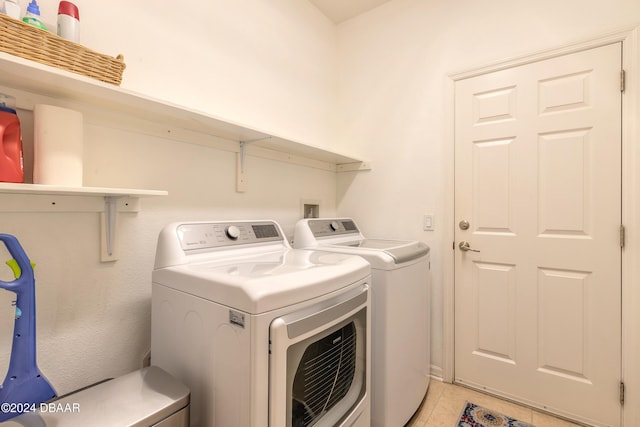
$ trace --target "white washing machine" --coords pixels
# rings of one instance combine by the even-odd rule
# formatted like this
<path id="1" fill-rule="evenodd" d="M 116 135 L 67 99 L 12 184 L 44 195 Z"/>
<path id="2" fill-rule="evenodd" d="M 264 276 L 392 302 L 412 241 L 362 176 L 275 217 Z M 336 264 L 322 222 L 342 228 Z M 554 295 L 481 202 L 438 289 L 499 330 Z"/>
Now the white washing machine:
<path id="1" fill-rule="evenodd" d="M 372 268 L 372 372 L 371 422 L 373 427 L 403 427 L 417 410 L 425 396 L 430 378 L 430 249 L 424 242 L 369 239 L 364 237 L 353 220 L 349 218 L 333 219 L 304 219 L 295 224 L 294 247 L 328 251 L 335 253 L 358 255 L 369 261 Z"/>
<path id="2" fill-rule="evenodd" d="M 362 258 L 346 255 L 292 249 L 278 224 L 272 221 L 230 221 L 226 222 L 188 222 L 169 224 L 159 234 L 154 271 L 152 275 L 152 363 L 182 381 L 191 391 L 191 426 L 208 427 L 370 426 L 370 267 Z"/>

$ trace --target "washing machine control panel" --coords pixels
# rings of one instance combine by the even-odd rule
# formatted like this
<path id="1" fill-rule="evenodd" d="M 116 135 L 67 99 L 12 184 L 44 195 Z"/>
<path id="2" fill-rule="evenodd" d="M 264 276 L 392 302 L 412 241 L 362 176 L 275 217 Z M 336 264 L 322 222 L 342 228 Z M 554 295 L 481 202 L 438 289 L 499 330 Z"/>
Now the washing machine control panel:
<path id="1" fill-rule="evenodd" d="M 284 240 L 279 228 L 274 222 L 268 221 L 260 221 L 258 222 L 201 223 L 192 223 L 179 225 L 177 228 L 177 236 L 184 251 L 216 248 L 237 245 L 267 242 L 280 241 Z"/>
<path id="2" fill-rule="evenodd" d="M 349 219 L 314 219 L 307 222 L 315 238 L 349 234 L 359 234 L 359 230 L 353 220 Z"/>

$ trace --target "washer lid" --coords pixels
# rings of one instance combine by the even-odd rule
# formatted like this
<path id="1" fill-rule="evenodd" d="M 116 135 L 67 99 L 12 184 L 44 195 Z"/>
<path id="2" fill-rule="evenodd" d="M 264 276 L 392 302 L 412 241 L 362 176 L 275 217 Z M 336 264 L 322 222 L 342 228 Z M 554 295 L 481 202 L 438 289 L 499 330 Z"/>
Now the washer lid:
<path id="1" fill-rule="evenodd" d="M 294 248 L 302 248 L 332 251 L 357 255 L 364 257 L 371 263 L 373 268 L 388 269 L 398 268 L 398 265 L 424 257 L 429 254 L 430 249 L 425 243 L 418 241 L 406 241 L 382 239 L 368 239 L 363 236 L 353 220 L 349 218 L 326 218 L 322 219 L 304 219 L 297 222 L 295 227 Z"/>
<path id="2" fill-rule="evenodd" d="M 363 239 L 349 242 L 334 243 L 332 246 L 345 247 L 349 247 L 372 250 L 383 251 L 392 257 L 396 264 L 407 262 L 424 256 L 428 254 L 430 249 L 425 243 L 418 241 L 406 241 L 375 239 Z M 366 256 L 366 253 L 357 253 L 362 256 Z"/>
<path id="3" fill-rule="evenodd" d="M 350 255 L 326 252 L 290 249 L 285 249 L 267 253 L 244 255 L 237 253 L 235 257 L 172 266 L 154 270 L 152 274 L 154 285 L 159 284 L 228 306 L 237 310 L 252 314 L 259 314 L 314 298 L 340 289 L 366 278 L 370 275 L 370 265 L 362 258 Z"/>

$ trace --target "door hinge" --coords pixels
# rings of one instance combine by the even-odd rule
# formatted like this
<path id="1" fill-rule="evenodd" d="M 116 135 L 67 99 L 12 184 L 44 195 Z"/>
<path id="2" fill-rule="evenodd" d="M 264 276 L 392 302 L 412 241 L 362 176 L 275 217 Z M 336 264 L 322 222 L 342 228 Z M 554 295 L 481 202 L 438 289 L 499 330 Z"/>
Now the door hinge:
<path id="1" fill-rule="evenodd" d="M 623 248 L 625 247 L 626 234 L 626 230 L 624 225 L 620 225 L 620 247 Z"/>
<path id="2" fill-rule="evenodd" d="M 625 386 L 624 382 L 620 382 L 620 403 L 623 404 L 624 404 L 625 396 Z"/>
<path id="3" fill-rule="evenodd" d="M 621 70 L 620 75 L 620 91 L 623 92 L 625 91 L 626 83 L 626 75 L 625 70 Z"/>

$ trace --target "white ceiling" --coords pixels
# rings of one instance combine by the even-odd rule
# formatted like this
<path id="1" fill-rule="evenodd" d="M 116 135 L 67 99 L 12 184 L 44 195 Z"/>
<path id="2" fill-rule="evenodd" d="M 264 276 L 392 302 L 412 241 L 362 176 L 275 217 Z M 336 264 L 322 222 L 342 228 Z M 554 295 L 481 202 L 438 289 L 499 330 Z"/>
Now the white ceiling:
<path id="1" fill-rule="evenodd" d="M 332 21 L 337 24 L 361 14 L 379 6 L 384 3 L 385 3 L 391 0 L 308 0 L 313 4 Z"/>

